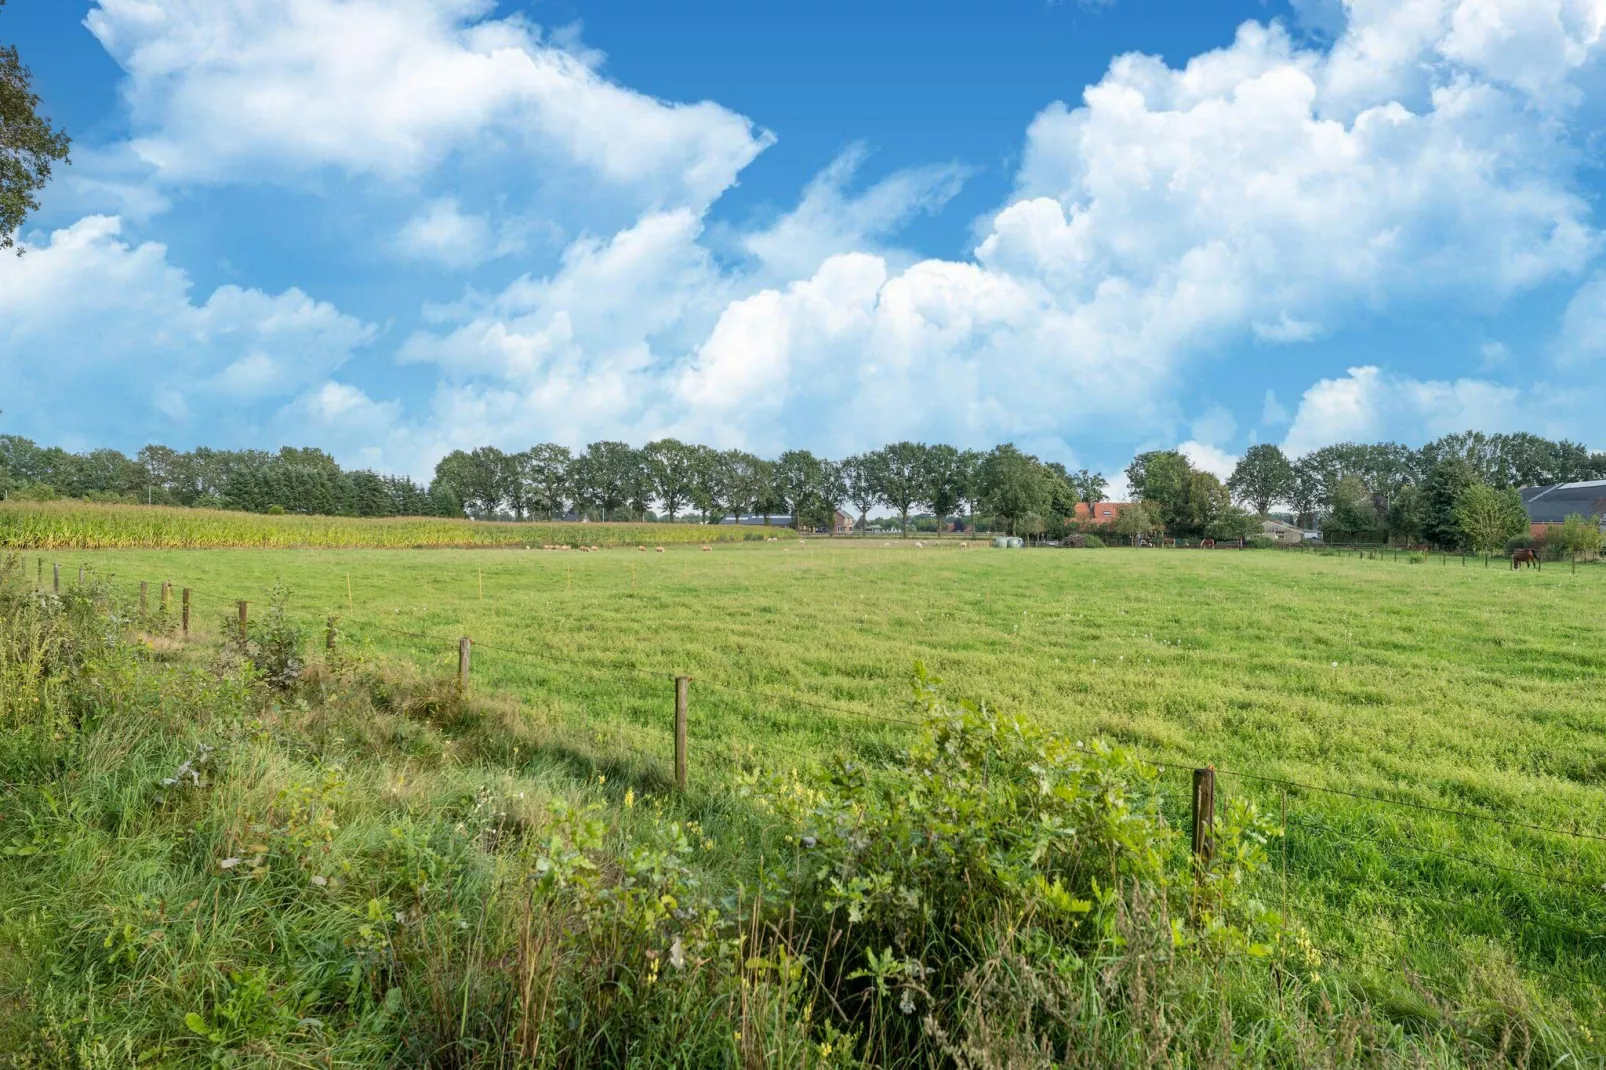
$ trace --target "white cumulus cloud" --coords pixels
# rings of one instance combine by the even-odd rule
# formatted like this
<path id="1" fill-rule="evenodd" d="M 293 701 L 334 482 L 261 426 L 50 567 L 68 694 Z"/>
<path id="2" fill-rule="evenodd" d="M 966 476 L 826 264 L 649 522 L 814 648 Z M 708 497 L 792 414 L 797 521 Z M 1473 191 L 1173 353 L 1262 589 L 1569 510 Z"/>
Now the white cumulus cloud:
<path id="1" fill-rule="evenodd" d="M 576 226 L 557 266 L 512 279 L 497 293 L 433 305 L 398 357 L 439 374 L 427 413 L 412 414 L 329 379 L 340 358 L 371 329 L 297 293 L 213 295 L 202 311 L 247 323 L 300 309 L 326 356 L 297 360 L 275 343 L 208 340 L 206 373 L 146 387 L 164 413 L 198 410 L 197 381 L 219 399 L 287 393 L 299 399 L 285 418 L 358 427 L 385 451 L 675 434 L 764 450 L 797 444 L 838 454 L 906 435 L 981 446 L 1009 438 L 1048 454 L 1093 430 L 1107 442 L 1178 441 L 1193 403 L 1182 390 L 1232 347 L 1257 339 L 1302 362 L 1352 316 L 1429 303 L 1441 314 L 1482 313 L 1523 290 L 1583 273 L 1600 248 L 1589 205 L 1577 192 L 1575 110 L 1581 76 L 1598 58 L 1606 0 L 1349 0 L 1330 47 L 1297 44 L 1278 24 L 1244 23 L 1231 43 L 1172 67 L 1156 56 L 1120 55 L 1078 101 L 1047 105 L 1028 127 L 1012 194 L 977 230 L 973 256 L 918 260 L 890 246 L 913 214 L 940 209 L 964 178 L 956 166 L 909 169 L 855 192 L 863 150 L 851 149 L 804 190 L 796 208 L 765 228 L 715 242 L 707 209 L 769 141 L 749 120 L 714 104 L 667 104 L 608 81 L 597 57 L 474 0 L 100 0 L 88 23 L 125 70 L 137 152 L 168 182 L 292 177 L 328 169 L 424 189 L 431 168 L 479 153 L 505 153 L 530 162 L 537 187 L 555 174 L 607 201 L 607 211 Z M 1456 376 L 1418 378 L 1367 366 L 1322 379 L 1303 396 L 1285 441 L 1297 452 L 1338 438 L 1421 437 L 1425 429 L 1503 424 L 1514 411 L 1560 412 L 1537 392 Z M 452 266 L 484 265 L 506 236 L 479 205 L 422 193 L 396 248 Z M 1205 468 L 1226 466 L 1236 428 L 1218 419 L 1193 428 L 1187 445 Z M 1597 295 L 1585 287 L 1559 343 L 1567 353 L 1588 350 Z M 120 245 L 122 258 L 152 260 L 182 293 L 188 283 L 156 253 Z M 94 308 L 101 294 L 54 295 L 56 316 Z M 1268 394 L 1265 422 L 1288 419 Z"/>
<path id="2" fill-rule="evenodd" d="M 1452 381 L 1426 380 L 1386 374 L 1376 366 L 1359 366 L 1340 377 L 1320 380 L 1305 392 L 1282 446 L 1293 457 L 1336 442 L 1393 440 L 1419 442 L 1471 428 L 1493 431 L 1516 429 L 1533 407 L 1519 389 L 1483 380 L 1463 378 Z"/>
<path id="3" fill-rule="evenodd" d="M 712 103 L 670 104 L 619 86 L 598 73 L 596 55 L 545 37 L 521 17 L 490 18 L 491 0 L 100 0 L 85 23 L 128 74 L 124 87 L 135 130 L 134 148 L 167 182 L 253 180 L 330 168 L 389 179 L 415 178 L 455 152 L 476 152 L 503 145 L 551 167 L 560 160 L 644 204 L 708 204 L 771 140 L 743 117 Z"/>
<path id="4" fill-rule="evenodd" d="M 377 330 L 293 288 L 277 295 L 235 286 L 220 286 L 198 305 L 192 298 L 190 278 L 167 260 L 166 248 L 155 242 L 134 245 L 122 240 L 119 219 L 95 216 L 53 233 L 45 243 L 30 243 L 24 257 L 0 257 L 0 383 L 0 406 L 25 434 L 95 446 L 111 441 L 194 437 L 188 421 L 204 417 L 209 434 L 237 441 L 278 404 L 326 380 L 357 348 L 371 342 Z"/>

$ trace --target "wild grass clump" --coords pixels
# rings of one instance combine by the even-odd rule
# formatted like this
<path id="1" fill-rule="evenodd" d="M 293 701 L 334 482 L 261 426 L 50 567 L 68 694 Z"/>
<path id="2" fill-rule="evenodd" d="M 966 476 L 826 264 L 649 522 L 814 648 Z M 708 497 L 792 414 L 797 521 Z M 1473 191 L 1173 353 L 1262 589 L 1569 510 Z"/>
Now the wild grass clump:
<path id="1" fill-rule="evenodd" d="M 748 769 L 740 791 L 671 795 L 656 776 L 505 701 L 482 699 L 349 648 L 284 673 L 290 641 L 270 610 L 238 650 L 195 644 L 176 658 L 154 647 L 170 642 L 93 581 L 60 597 L 29 590 L 12 563 L 0 569 L 0 1063 L 22 1067 L 247 1065 L 628 1067 L 997 1067 L 1200 1065 L 1472 1065 L 1528 1050 L 1569 1057 L 1585 1050 L 1566 1026 L 1535 1047 L 1533 1023 L 1508 1002 L 1443 1007 L 1425 996 L 1393 1019 L 1256 896 L 1273 828 L 1247 801 L 1228 808 L 1217 827 L 1214 861 L 1198 869 L 1165 812 L 1154 769 L 1123 749 L 1061 738 L 1025 719 L 943 699 L 933 679 L 917 682 L 924 729 L 898 761 L 798 772 Z"/>

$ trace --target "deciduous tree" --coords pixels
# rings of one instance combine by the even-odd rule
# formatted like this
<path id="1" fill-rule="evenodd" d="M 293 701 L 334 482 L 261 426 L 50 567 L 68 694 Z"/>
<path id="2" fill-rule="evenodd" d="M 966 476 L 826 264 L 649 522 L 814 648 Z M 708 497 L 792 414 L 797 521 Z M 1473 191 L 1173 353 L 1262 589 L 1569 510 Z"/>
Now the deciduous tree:
<path id="1" fill-rule="evenodd" d="M 924 503 L 928 485 L 925 459 L 926 447 L 915 442 L 902 441 L 888 446 L 877 452 L 875 470 L 878 480 L 877 497 L 899 512 L 903 537 L 908 536 L 908 516 L 913 505 Z"/>
<path id="2" fill-rule="evenodd" d="M 1156 506 L 1165 530 L 1175 532 L 1187 527 L 1187 505 L 1192 468 L 1186 457 L 1178 451 L 1152 451 L 1138 455 L 1125 471 L 1135 500 L 1148 502 Z"/>
<path id="3" fill-rule="evenodd" d="M 955 447 L 941 444 L 926 447 L 924 461 L 926 484 L 923 500 L 930 505 L 937 520 L 939 537 L 942 532 L 944 521 L 957 510 L 964 497 L 968 475 L 963 455 Z"/>
<path id="4" fill-rule="evenodd" d="M 1527 515 L 1518 492 L 1514 489 L 1498 489 L 1477 482 L 1464 490 L 1456 501 L 1455 518 L 1466 544 L 1476 552 L 1487 555 L 1503 547 L 1507 541 L 1528 530 Z"/>
<path id="5" fill-rule="evenodd" d="M 694 448 L 672 438 L 650 442 L 642 451 L 656 496 L 671 522 L 690 499 L 696 477 L 696 458 Z"/>
<path id="6" fill-rule="evenodd" d="M 38 209 L 37 193 L 49 182 L 54 164 L 68 162 L 70 142 L 66 133 L 52 127 L 48 119 L 39 113 L 40 100 L 32 90 L 31 75 L 14 46 L 0 46 L 0 250 L 14 247 L 16 234 L 30 213 Z"/>
<path id="7" fill-rule="evenodd" d="M 1049 474 L 1038 459 L 1019 450 L 1011 444 L 997 446 L 986 456 L 981 467 L 982 501 L 984 511 L 1004 522 L 1006 532 L 1015 535 L 1028 517 L 1045 517 L 1050 507 L 1052 490 Z"/>
<path id="8" fill-rule="evenodd" d="M 1082 468 L 1071 477 L 1071 482 L 1078 499 L 1087 506 L 1089 523 L 1096 523 L 1095 509 L 1098 503 L 1103 501 L 1108 491 L 1108 482 L 1102 474 Z"/>
<path id="9" fill-rule="evenodd" d="M 841 462 L 839 471 L 844 490 L 844 497 L 859 513 L 861 534 L 868 534 L 868 513 L 881 501 L 879 490 L 881 479 L 878 468 L 879 454 L 874 453 L 852 455 Z"/>
<path id="10" fill-rule="evenodd" d="M 1252 505 L 1258 515 L 1264 517 L 1274 503 L 1287 502 L 1294 496 L 1296 481 L 1294 467 L 1280 448 L 1272 444 L 1262 443 L 1250 447 L 1236 466 L 1227 484 L 1236 500 Z"/>

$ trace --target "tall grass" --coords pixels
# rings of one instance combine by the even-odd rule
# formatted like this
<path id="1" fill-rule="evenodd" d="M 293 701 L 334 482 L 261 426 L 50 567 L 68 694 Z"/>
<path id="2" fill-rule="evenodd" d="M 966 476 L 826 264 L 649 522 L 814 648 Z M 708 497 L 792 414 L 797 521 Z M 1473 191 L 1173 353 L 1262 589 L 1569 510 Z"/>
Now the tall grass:
<path id="1" fill-rule="evenodd" d="M 1271 815 L 1240 804 L 1223 816 L 1216 864 L 1197 876 L 1155 793 L 1158 771 L 1118 748 L 1079 745 L 1029 722 L 950 702 L 926 684 L 919 737 L 882 767 L 749 768 L 740 793 L 711 786 L 676 798 L 648 772 L 605 762 L 588 739 L 355 652 L 265 674 L 250 658 L 272 658 L 289 623 L 271 615 L 243 647 L 181 647 L 159 613 L 144 614 L 93 583 L 57 596 L 32 590 L 14 567 L 0 569 L 0 916 L 0 1053 L 15 1066 L 1045 1067 L 1052 1066 L 1459 1066 L 1501 1061 L 1575 1065 L 1593 1058 L 1589 1035 L 1513 993 L 1478 983 L 1456 1004 L 1422 995 L 1397 1008 L 1355 984 L 1253 895 L 1251 878 L 1268 870 Z"/>
<path id="2" fill-rule="evenodd" d="M 423 518 L 372 519 L 313 516 L 272 516 L 219 510 L 65 502 L 0 502 L 0 549 L 271 548 L 381 548 L 601 546 L 683 544 L 763 538 L 755 528 L 685 524 L 576 523 L 512 523 Z"/>

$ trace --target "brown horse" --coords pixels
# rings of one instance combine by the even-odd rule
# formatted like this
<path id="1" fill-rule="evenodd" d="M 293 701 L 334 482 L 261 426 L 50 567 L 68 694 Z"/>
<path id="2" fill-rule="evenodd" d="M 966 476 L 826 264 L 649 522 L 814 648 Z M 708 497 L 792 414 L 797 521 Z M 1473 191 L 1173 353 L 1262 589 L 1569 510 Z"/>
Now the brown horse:
<path id="1" fill-rule="evenodd" d="M 1538 569 L 1542 569 L 1542 565 L 1538 554 L 1533 549 L 1517 549 L 1512 556 L 1512 566 L 1515 571 L 1525 565 Z"/>

